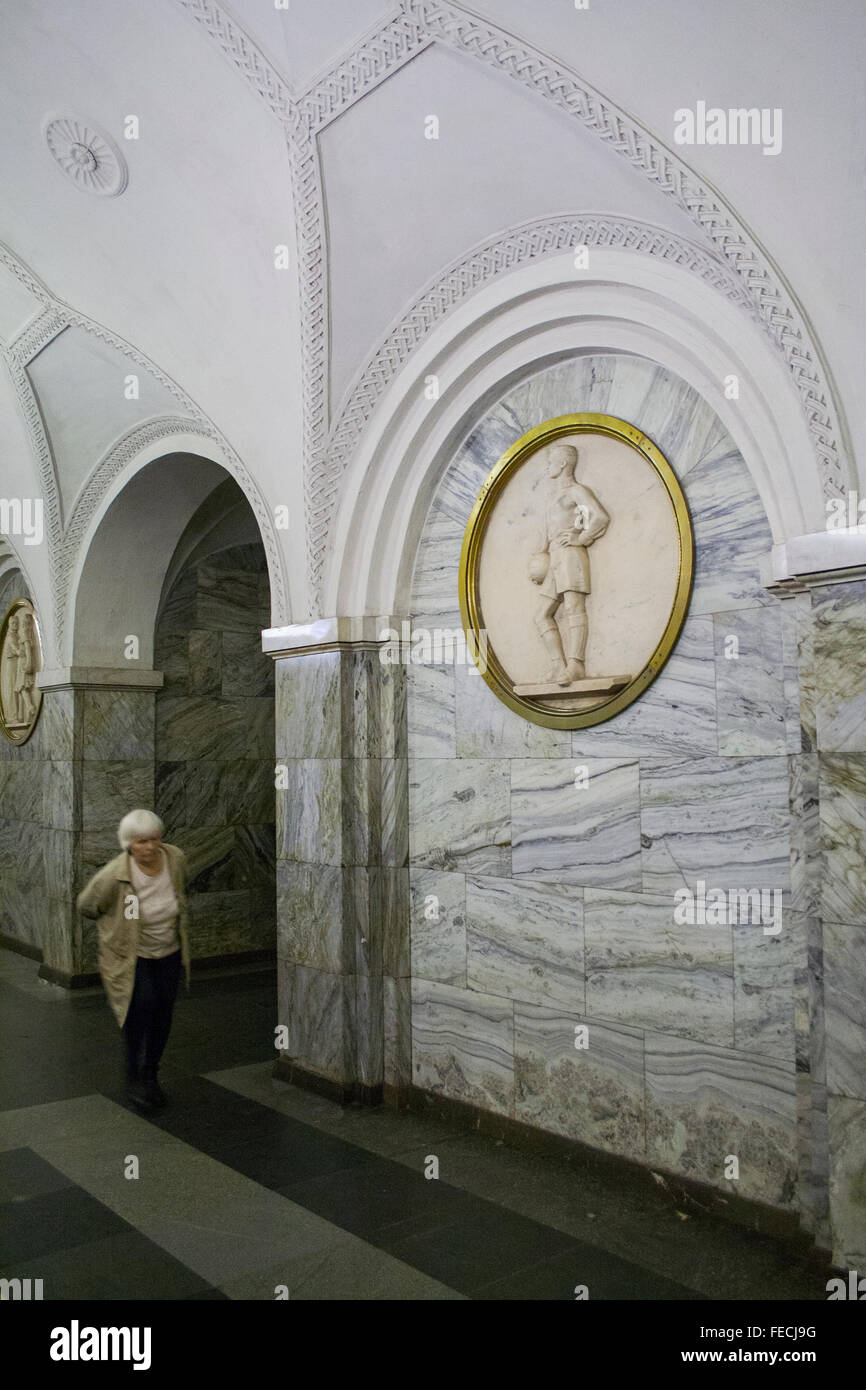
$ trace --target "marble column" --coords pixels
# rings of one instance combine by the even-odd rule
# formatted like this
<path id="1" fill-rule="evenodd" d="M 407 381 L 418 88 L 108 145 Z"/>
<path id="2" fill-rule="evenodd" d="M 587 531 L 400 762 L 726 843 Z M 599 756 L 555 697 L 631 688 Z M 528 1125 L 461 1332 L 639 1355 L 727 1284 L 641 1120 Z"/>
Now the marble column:
<path id="1" fill-rule="evenodd" d="M 835 1264 L 866 1267 L 866 876 L 863 869 L 866 840 L 866 577 L 853 575 L 832 583 L 826 574 L 781 584 L 787 701 L 792 873 L 792 926 L 796 948 L 794 1004 L 797 1052 L 800 1201 L 803 1222 L 819 1245 L 832 1249 Z"/>
<path id="2" fill-rule="evenodd" d="M 75 897 L 93 873 L 118 852 L 116 830 L 122 816 L 135 807 L 152 807 L 154 798 L 154 701 L 163 677 L 155 671 L 79 667 L 41 673 L 37 680 L 44 692 L 45 741 L 52 762 L 44 790 L 43 870 L 45 901 L 42 938 L 42 977 L 71 988 L 88 981 L 96 970 L 96 935 L 93 924 L 76 913 Z"/>
<path id="3" fill-rule="evenodd" d="M 277 932 L 280 1044 L 275 1074 L 343 1099 L 377 1104 L 387 1091 L 392 1100 L 409 1081 L 408 796 L 404 667 L 381 658 L 390 654 L 380 636 L 395 620 L 341 618 L 264 632 L 263 647 L 276 661 Z"/>

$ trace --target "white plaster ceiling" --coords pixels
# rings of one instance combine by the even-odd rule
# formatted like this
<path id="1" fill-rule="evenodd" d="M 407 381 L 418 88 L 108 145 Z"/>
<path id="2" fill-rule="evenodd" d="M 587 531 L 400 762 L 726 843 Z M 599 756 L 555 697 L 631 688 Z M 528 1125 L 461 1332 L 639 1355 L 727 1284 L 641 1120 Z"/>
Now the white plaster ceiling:
<path id="1" fill-rule="evenodd" d="M 294 274 L 274 270 L 274 245 L 295 242 L 285 141 L 277 121 L 174 0 L 69 0 L 47 7 L 42 0 L 19 0 L 4 8 L 0 127 L 0 183 L 8 192 L 0 209 L 0 237 L 57 296 L 137 346 L 182 386 L 265 477 L 284 466 L 291 359 L 295 349 Z M 129 184 L 121 196 L 112 199 L 83 192 L 57 166 L 48 153 L 40 128 L 47 112 L 74 112 L 102 127 L 116 142 L 129 165 Z M 140 139 L 123 139 L 123 120 L 129 112 L 140 116 Z"/>
<path id="2" fill-rule="evenodd" d="M 295 217 L 284 134 L 265 100 L 181 0 L 11 0 L 3 6 L 0 169 L 0 237 L 61 300 L 120 335 L 176 380 L 227 437 L 269 500 L 302 511 L 301 345 L 295 270 L 275 272 L 272 248 L 283 242 L 295 251 Z M 473 0 L 472 9 L 571 67 L 673 148 L 673 111 L 696 103 L 783 108 L 785 145 L 777 158 L 750 147 L 688 147 L 676 152 L 716 186 L 777 261 L 816 327 L 857 441 L 866 446 L 866 394 L 862 390 L 864 279 L 862 0 L 835 0 L 830 8 L 805 0 L 618 0 L 577 11 L 570 0 Z M 419 55 L 334 121 L 320 136 L 327 232 L 332 409 L 389 326 L 440 269 L 507 226 L 552 213 L 613 212 L 701 238 L 690 219 L 614 151 L 515 81 L 443 45 Z M 114 370 L 68 331 L 34 363 L 34 380 L 62 470 L 64 496 L 72 498 L 118 423 L 117 402 L 105 396 Z M 350 44 L 398 9 L 379 0 L 290 0 L 288 11 L 267 0 L 228 0 L 228 5 L 297 94 L 341 58 Z M 51 160 L 41 133 L 47 112 L 78 114 L 111 134 L 129 164 L 129 185 L 117 199 L 84 194 Z M 18 285 L 0 275 L 0 336 L 19 332 L 36 307 Z M 11 451 L 0 455 L 0 495 L 8 495 L 10 466 L 21 466 L 20 429 L 3 421 Z M 131 112 L 141 119 L 140 139 L 124 141 L 123 120 Z M 440 140 L 424 140 L 423 121 L 429 113 L 440 117 Z M 294 558 L 304 553 L 294 533 L 285 541 Z M 4 388 L 0 407 L 21 412 Z"/>
<path id="3" fill-rule="evenodd" d="M 598 139 L 530 91 L 464 55 L 437 45 L 427 49 L 342 115 L 322 133 L 321 143 L 331 271 L 332 391 L 335 405 L 358 367 L 365 363 L 392 321 L 436 273 L 483 240 L 518 223 L 559 213 L 610 212 L 660 224 L 691 238 L 699 234 L 688 216 L 624 160 L 617 159 Z M 439 139 L 425 139 L 425 119 L 430 114 L 439 118 Z"/>
<path id="4" fill-rule="evenodd" d="M 371 28 L 387 20 L 396 10 L 396 4 L 381 0 L 279 0 L 285 8 L 276 9 L 276 0 L 232 0 L 223 8 L 238 19 L 288 81 L 289 85 L 296 94 L 304 90 L 317 75 L 333 66 L 337 58 Z"/>
<path id="5" fill-rule="evenodd" d="M 57 336 L 29 365 L 27 369 L 50 440 L 65 514 L 67 519 L 78 491 L 111 444 L 143 420 L 160 415 L 178 414 L 178 403 L 168 391 L 126 356 L 77 327 L 69 327 Z M 132 373 L 138 378 L 138 399 L 126 398 L 126 379 Z"/>
<path id="6" fill-rule="evenodd" d="M 828 5 L 809 0 L 615 0 L 591 0 L 588 10 L 576 10 L 571 0 L 472 0 L 470 9 L 554 55 L 639 120 L 720 191 L 774 259 L 798 295 L 825 348 L 860 446 L 861 477 L 866 467 L 866 394 L 862 387 L 866 285 L 862 269 L 862 248 L 866 242 L 866 8 L 861 0 L 834 0 Z M 703 99 L 708 106 L 782 108 L 783 145 L 778 156 L 764 156 L 759 147 L 674 145 L 674 112 Z"/>
<path id="7" fill-rule="evenodd" d="M 22 328 L 41 311 L 42 306 L 5 266 L 0 265 L 0 339 L 10 342 Z"/>

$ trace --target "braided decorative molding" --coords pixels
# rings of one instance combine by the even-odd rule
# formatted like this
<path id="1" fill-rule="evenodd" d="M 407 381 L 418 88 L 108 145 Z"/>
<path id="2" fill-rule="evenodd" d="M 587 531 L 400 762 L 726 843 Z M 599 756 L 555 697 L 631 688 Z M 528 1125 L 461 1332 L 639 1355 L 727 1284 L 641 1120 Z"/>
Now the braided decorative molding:
<path id="1" fill-rule="evenodd" d="M 52 590 L 56 595 L 58 559 L 62 534 L 62 512 L 53 456 L 36 396 L 26 371 L 18 357 L 8 346 L 4 346 L 1 354 L 11 378 L 20 409 L 24 418 L 36 460 L 42 497 L 49 574 Z M 0 260 L 4 248 L 0 247 Z"/>
<path id="2" fill-rule="evenodd" d="M 64 630 L 72 572 L 81 543 L 104 496 L 119 475 L 138 453 L 149 446 L 161 444 L 175 436 L 202 432 L 202 420 L 192 417 L 160 417 L 135 426 L 112 445 L 94 469 L 75 502 L 58 551 L 55 585 L 55 604 L 59 643 Z"/>
<path id="3" fill-rule="evenodd" d="M 212 0 L 178 0 L 179 4 L 202 26 L 232 64 L 259 94 L 279 120 L 284 123 L 292 119 L 292 97 L 287 83 L 241 26 Z"/>
<path id="4" fill-rule="evenodd" d="M 414 17 L 399 12 L 393 19 L 371 36 L 364 40 L 323 79 L 305 93 L 298 103 L 300 115 L 311 133 L 317 133 L 357 100 L 434 42 L 433 38 Z"/>
<path id="5" fill-rule="evenodd" d="M 26 367 L 44 347 L 68 326 L 68 321 L 54 307 L 48 307 L 19 332 L 15 338 L 8 343 L 8 350 L 22 368 Z"/>
<path id="6" fill-rule="evenodd" d="M 744 293 L 735 295 L 730 284 L 718 287 L 749 310 L 783 354 L 803 407 L 826 496 L 841 496 L 846 485 L 831 390 L 820 357 L 795 300 L 775 270 L 723 201 L 668 149 L 576 75 L 507 32 L 445 0 L 400 0 L 400 10 L 374 35 L 365 37 L 329 74 L 294 103 L 287 84 L 244 31 L 211 0 L 177 0 L 198 21 L 281 122 L 286 133 L 296 195 L 303 358 L 304 460 L 308 555 L 311 578 L 320 585 L 332 516 L 332 505 L 351 445 L 399 355 L 400 345 L 390 337 L 366 369 L 335 428 L 332 451 L 324 449 L 327 412 L 327 288 L 323 204 L 314 141 L 317 131 L 433 41 L 442 41 L 512 77 L 594 133 L 684 209 L 735 272 Z M 415 302 L 397 332 L 408 344 L 417 328 L 412 317 L 419 313 L 422 332 L 433 308 Z M 497 275 L 521 262 L 504 253 Z M 443 287 L 445 313 L 450 290 Z"/>
<path id="7" fill-rule="evenodd" d="M 551 217 L 515 227 L 455 262 L 424 289 L 376 352 L 350 389 L 329 437 L 325 462 L 313 478 L 316 494 L 314 551 L 316 559 L 315 580 L 321 579 L 341 481 L 362 432 L 384 391 L 410 355 L 443 317 L 478 288 L 519 267 L 580 246 L 631 251 L 673 263 L 693 273 L 757 320 L 758 315 L 747 291 L 733 270 L 714 253 L 658 227 L 614 216 Z"/>
<path id="8" fill-rule="evenodd" d="M 281 621 L 290 616 L 282 553 L 277 543 L 273 517 L 252 477 L 227 439 L 177 382 L 131 344 L 101 324 L 85 316 L 53 295 L 5 245 L 0 244 L 0 261 L 43 306 L 43 311 L 17 342 L 40 323 L 54 319 L 62 328 L 73 325 L 94 336 L 132 361 L 174 397 L 184 412 L 184 432 L 194 432 L 214 441 L 216 459 L 237 479 L 256 517 L 269 564 L 275 612 Z M 58 646 L 62 643 L 65 628 L 69 551 L 64 534 L 61 508 L 53 460 L 38 406 L 25 367 L 19 360 L 25 350 L 24 345 L 15 353 L 10 347 L 4 348 L 4 357 L 25 416 L 38 462 L 47 518 L 48 554 L 54 601 L 54 613 Z M 139 439 L 138 449 L 159 441 L 158 426 L 170 422 L 167 437 L 177 433 L 178 417 L 166 417 L 161 421 L 152 421 L 132 430 L 112 447 L 97 468 L 74 506 L 73 518 L 84 518 L 83 504 L 86 497 L 90 508 L 76 533 L 76 545 L 101 498 L 127 460 L 123 448 L 141 430 L 150 432 Z M 112 466 L 117 453 L 117 468 Z"/>
<path id="9" fill-rule="evenodd" d="M 324 238 L 324 217 L 319 159 L 316 142 L 303 125 L 298 125 L 295 137 L 287 140 L 297 226 L 296 230 L 299 262 L 300 325 L 302 338 L 301 375 L 303 410 L 303 474 L 305 481 L 321 473 L 328 414 L 328 367 L 329 345 L 327 295 L 327 272 Z M 320 508 L 312 488 L 304 486 L 306 552 L 309 571 L 313 565 L 311 535 L 318 530 L 316 517 Z"/>
<path id="10" fill-rule="evenodd" d="M 718 248 L 740 276 L 768 334 L 784 354 L 812 436 L 826 496 L 842 496 L 847 484 L 837 442 L 838 428 L 823 368 L 798 306 L 757 244 L 749 237 L 723 201 L 680 160 L 616 106 L 569 71 L 502 30 L 442 0 L 401 0 L 402 8 L 439 39 L 503 72 L 577 119 L 682 206 Z"/>

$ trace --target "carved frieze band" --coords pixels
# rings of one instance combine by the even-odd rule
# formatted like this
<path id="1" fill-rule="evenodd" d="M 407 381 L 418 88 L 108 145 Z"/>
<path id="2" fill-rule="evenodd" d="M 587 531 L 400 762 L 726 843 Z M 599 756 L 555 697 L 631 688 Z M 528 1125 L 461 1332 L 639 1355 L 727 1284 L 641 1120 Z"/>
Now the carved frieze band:
<path id="1" fill-rule="evenodd" d="M 688 212 L 741 277 L 768 333 L 784 353 L 812 435 L 825 495 L 841 495 L 847 483 L 837 440 L 838 432 L 829 384 L 797 304 L 769 265 L 759 246 L 747 234 L 727 206 L 686 165 L 614 105 L 572 73 L 495 26 L 441 0 L 402 0 L 402 8 L 421 22 L 434 36 L 506 73 L 574 117 L 612 147 Z"/>
<path id="2" fill-rule="evenodd" d="M 513 228 L 452 265 L 419 295 L 398 325 L 377 350 L 351 389 L 332 429 L 327 448 L 327 467 L 313 478 L 317 495 L 316 579 L 327 556 L 328 539 L 341 480 L 363 430 L 384 391 L 415 348 L 457 304 L 485 284 L 516 268 L 578 246 L 623 250 L 647 255 L 684 267 L 757 319 L 757 311 L 736 273 L 716 254 L 655 226 L 616 216 L 552 217 Z"/>
<path id="3" fill-rule="evenodd" d="M 434 42 L 433 36 L 413 16 L 400 12 L 389 22 L 361 43 L 356 49 L 337 64 L 327 76 L 308 90 L 299 100 L 299 110 L 309 130 L 315 134 L 357 100 Z"/>
<path id="4" fill-rule="evenodd" d="M 327 407 L 327 286 L 324 259 L 324 217 L 317 161 L 310 145 L 315 133 L 433 40 L 444 42 L 509 75 L 584 125 L 678 203 L 709 238 L 740 279 L 750 308 L 786 359 L 812 438 L 825 494 L 840 495 L 846 486 L 832 395 L 819 354 L 793 296 L 729 208 L 670 151 L 622 111 L 570 71 L 507 32 L 445 0 L 401 0 L 399 10 L 375 35 L 365 37 L 333 71 L 294 103 L 283 80 L 245 32 L 211 0 L 178 0 L 202 25 L 286 128 L 296 187 L 304 348 L 305 472 L 309 524 L 308 543 L 312 576 L 321 575 L 332 499 L 345 463 L 340 448 L 326 452 L 323 445 Z M 341 434 L 363 420 L 364 402 L 353 396 L 336 427 Z M 390 353 L 386 344 L 363 374 L 377 373 L 381 352 Z"/>
<path id="5" fill-rule="evenodd" d="M 26 367 L 44 347 L 62 332 L 68 325 L 68 319 L 53 307 L 47 307 L 33 321 L 20 331 L 16 337 L 9 342 L 8 349 L 22 368 Z"/>

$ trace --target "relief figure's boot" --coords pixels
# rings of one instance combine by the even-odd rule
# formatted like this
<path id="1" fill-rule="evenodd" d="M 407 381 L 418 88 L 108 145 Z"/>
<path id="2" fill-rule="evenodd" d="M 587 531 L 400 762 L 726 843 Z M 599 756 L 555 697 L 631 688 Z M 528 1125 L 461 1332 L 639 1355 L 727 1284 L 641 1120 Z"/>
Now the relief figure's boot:
<path id="1" fill-rule="evenodd" d="M 561 683 L 566 669 L 560 637 L 558 628 L 554 619 L 539 620 L 536 625 L 552 661 L 552 667 L 542 679 L 542 684 L 557 684 Z"/>
<path id="2" fill-rule="evenodd" d="M 565 633 L 565 648 L 567 659 L 564 675 L 558 683 L 564 685 L 585 678 L 585 670 L 584 659 L 587 636 L 587 620 L 585 616 L 569 616 L 564 623 Z"/>

